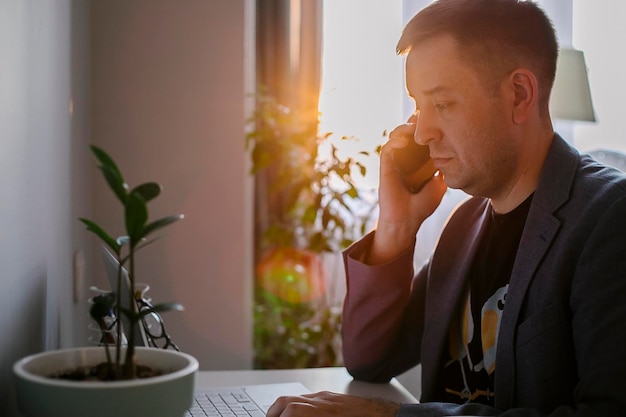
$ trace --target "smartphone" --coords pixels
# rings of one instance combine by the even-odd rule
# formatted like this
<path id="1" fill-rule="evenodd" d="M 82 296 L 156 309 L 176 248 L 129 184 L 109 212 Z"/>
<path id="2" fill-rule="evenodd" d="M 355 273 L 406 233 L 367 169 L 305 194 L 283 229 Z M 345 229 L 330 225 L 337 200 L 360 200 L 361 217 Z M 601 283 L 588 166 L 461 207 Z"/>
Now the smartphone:
<path id="1" fill-rule="evenodd" d="M 437 171 L 431 158 L 429 152 L 429 147 L 425 145 L 420 145 L 411 139 L 406 147 L 393 150 L 393 160 L 397 168 L 401 175 L 405 185 L 411 193 L 418 193 L 422 188 L 433 176 Z"/>

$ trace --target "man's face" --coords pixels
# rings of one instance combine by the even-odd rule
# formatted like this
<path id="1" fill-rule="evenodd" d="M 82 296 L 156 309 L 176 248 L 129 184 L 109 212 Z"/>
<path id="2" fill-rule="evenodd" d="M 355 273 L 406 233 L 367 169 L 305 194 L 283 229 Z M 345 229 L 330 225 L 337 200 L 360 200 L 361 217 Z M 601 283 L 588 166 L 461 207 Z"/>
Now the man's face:
<path id="1" fill-rule="evenodd" d="M 415 102 L 419 114 L 415 136 L 416 142 L 429 146 L 431 155 L 437 168 L 444 173 L 448 187 L 462 189 L 469 194 L 493 198 L 500 195 L 514 179 L 517 152 L 510 131 L 512 125 L 510 106 L 499 92 L 491 84 L 491 92 L 477 72 L 460 58 L 456 41 L 450 36 L 439 36 L 427 40 L 412 48 L 407 57 L 406 66 L 406 82 L 408 92 Z"/>

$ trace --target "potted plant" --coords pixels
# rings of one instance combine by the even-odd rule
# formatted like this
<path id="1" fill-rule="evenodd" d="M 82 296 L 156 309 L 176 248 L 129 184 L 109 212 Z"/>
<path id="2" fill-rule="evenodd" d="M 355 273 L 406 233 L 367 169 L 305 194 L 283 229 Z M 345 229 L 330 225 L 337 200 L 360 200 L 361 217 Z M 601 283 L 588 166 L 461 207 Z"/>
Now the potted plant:
<path id="1" fill-rule="evenodd" d="M 168 417 L 181 416 L 191 406 L 198 363 L 192 356 L 178 351 L 135 346 L 134 324 L 123 330 L 129 334 L 124 338 L 119 320 L 124 314 L 132 324 L 140 321 L 144 316 L 170 310 L 181 310 L 182 306 L 175 303 L 160 304 L 139 310 L 123 308 L 123 305 L 135 305 L 137 290 L 135 274 L 136 252 L 155 240 L 146 239 L 155 232 L 183 218 L 183 215 L 173 215 L 150 222 L 147 204 L 161 193 L 161 185 L 149 181 L 130 190 L 114 160 L 99 147 L 90 146 L 108 186 L 123 206 L 126 235 L 115 238 L 93 221 L 81 217 L 88 230 L 96 234 L 115 256 L 119 265 L 117 287 L 113 293 L 98 298 L 91 310 L 92 316 L 97 319 L 110 311 L 118 321 L 112 349 L 106 342 L 103 346 L 59 350 L 40 353 L 22 359 L 14 365 L 18 406 L 25 417 L 132 416 L 143 415 Z M 127 264 L 131 290 L 129 304 L 124 304 L 121 299 L 122 271 Z"/>
<path id="2" fill-rule="evenodd" d="M 374 192 L 368 196 L 355 185 L 354 178 L 366 175 L 366 167 L 363 161 L 371 152 L 363 149 L 352 156 L 342 156 L 336 138 L 329 132 L 320 134 L 318 121 L 302 121 L 299 113 L 279 103 L 270 95 L 263 93 L 256 96 L 256 108 L 248 123 L 252 126 L 246 137 L 246 145 L 251 157 L 251 175 L 257 175 L 256 198 L 256 275 L 254 325 L 255 368 L 296 368 L 341 365 L 339 329 L 341 308 L 330 288 L 324 260 L 346 247 L 365 232 L 375 204 Z M 353 137 L 343 136 L 340 141 L 358 141 Z"/>

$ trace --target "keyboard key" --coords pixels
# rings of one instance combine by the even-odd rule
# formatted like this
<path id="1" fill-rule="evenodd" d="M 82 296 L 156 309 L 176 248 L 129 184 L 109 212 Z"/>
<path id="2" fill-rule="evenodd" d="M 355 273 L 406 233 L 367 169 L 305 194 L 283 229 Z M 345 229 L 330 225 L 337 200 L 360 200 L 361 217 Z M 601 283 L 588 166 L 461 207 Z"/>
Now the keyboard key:
<path id="1" fill-rule="evenodd" d="M 230 393 L 205 395 L 200 395 L 195 398 L 195 404 L 185 413 L 185 417 L 254 417 L 265 417 L 265 413 L 260 410 L 247 396 L 244 392 L 234 392 Z"/>

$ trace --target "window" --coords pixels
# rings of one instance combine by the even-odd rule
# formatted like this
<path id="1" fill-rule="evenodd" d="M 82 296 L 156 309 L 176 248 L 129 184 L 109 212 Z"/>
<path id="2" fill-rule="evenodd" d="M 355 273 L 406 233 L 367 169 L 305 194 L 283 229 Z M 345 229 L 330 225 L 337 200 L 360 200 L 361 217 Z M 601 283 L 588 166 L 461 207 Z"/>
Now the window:
<path id="1" fill-rule="evenodd" d="M 626 86 L 622 80 L 623 69 L 626 64 L 626 56 L 623 52 L 623 41 L 626 37 L 626 27 L 622 24 L 626 16 L 626 3 L 621 2 L 599 3 L 586 0 L 573 0 L 573 43 L 576 48 L 584 51 L 588 72 L 592 98 L 596 115 L 596 123 L 580 123 L 575 125 L 574 130 L 575 145 L 582 151 L 605 148 L 626 152 L 626 131 L 623 126 L 624 112 L 623 99 L 626 95 Z"/>
<path id="2" fill-rule="evenodd" d="M 406 21 L 430 1 L 426 0 L 401 1 L 375 0 L 364 2 L 360 0 L 330 0 L 323 3 L 323 17 L 322 84 L 319 107 L 321 114 L 321 132 L 331 131 L 340 136 L 345 135 L 359 137 L 360 143 L 347 142 L 342 150 L 354 153 L 354 149 L 373 149 L 376 145 L 384 143 L 383 133 L 404 122 L 414 108 L 406 93 L 404 81 L 404 58 L 395 54 L 395 47 Z M 415 254 L 415 264 L 419 265 L 428 257 L 450 212 L 457 203 L 466 196 L 462 191 L 449 190 L 437 211 L 422 226 L 417 238 L 418 249 Z M 362 183 L 357 185 L 367 189 L 378 187 L 379 162 L 377 156 L 373 156 L 368 163 L 368 175 Z"/>
<path id="3" fill-rule="evenodd" d="M 403 76 L 403 59 L 395 54 L 395 45 L 402 29 L 402 1 L 379 0 L 364 2 L 360 0 L 330 0 L 323 3 L 323 32 L 322 85 L 320 97 L 321 132 L 331 131 L 340 136 L 353 136 L 359 139 L 358 143 L 345 142 L 343 152 L 350 152 L 356 149 L 374 149 L 376 145 L 384 142 L 383 131 L 391 129 L 403 121 L 402 99 L 405 95 Z M 368 164 L 368 176 L 359 186 L 365 188 L 376 188 L 378 184 L 378 157 L 372 157 Z"/>

